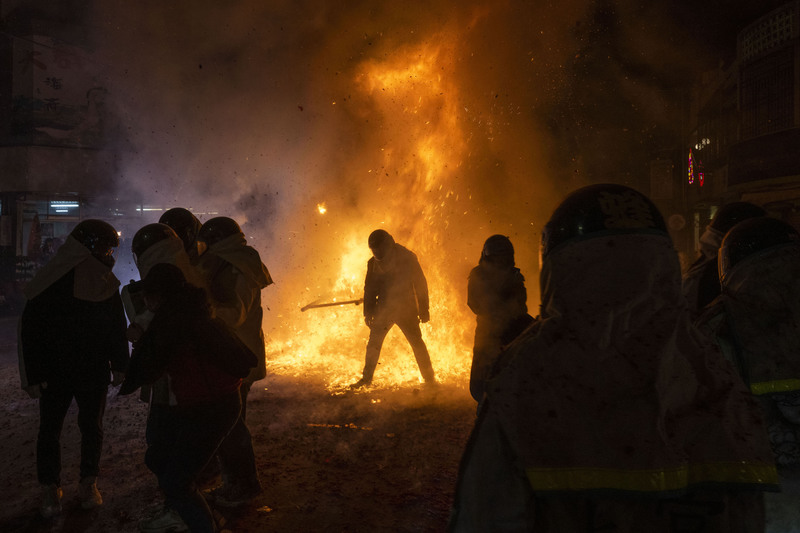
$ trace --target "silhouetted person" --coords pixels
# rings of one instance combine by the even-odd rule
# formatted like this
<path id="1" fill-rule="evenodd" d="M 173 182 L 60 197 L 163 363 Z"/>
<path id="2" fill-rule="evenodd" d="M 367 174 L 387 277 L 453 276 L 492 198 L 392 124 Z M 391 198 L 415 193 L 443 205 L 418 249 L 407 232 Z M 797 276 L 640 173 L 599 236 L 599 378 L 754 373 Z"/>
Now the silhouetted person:
<path id="1" fill-rule="evenodd" d="M 154 516 L 142 520 L 139 525 L 141 531 L 184 531 L 212 533 L 217 530 L 213 516 L 197 485 L 198 476 L 239 418 L 241 409 L 240 386 L 242 377 L 256 364 L 255 357 L 222 322 L 213 320 L 205 291 L 187 282 L 179 267 L 167 263 L 158 263 L 151 268 L 141 284 L 143 298 L 153 317 L 146 330 L 139 329 L 135 339 L 129 372 L 119 394 L 129 394 L 145 383 L 153 383 L 166 376 L 170 390 L 170 402 L 161 416 L 163 423 L 148 429 L 153 438 L 149 439 L 145 462 L 156 475 L 165 498 L 165 507 Z"/>
<path id="2" fill-rule="evenodd" d="M 152 223 L 144 226 L 135 233 L 131 243 L 131 249 L 141 280 L 145 279 L 154 267 L 164 264 L 173 265 L 181 271 L 185 279 L 194 286 L 204 287 L 204 279 L 192 264 L 182 241 L 171 227 L 162 223 Z M 145 436 L 148 447 L 153 450 L 169 448 L 172 444 L 173 435 L 171 429 L 174 425 L 173 415 L 176 399 L 174 388 L 167 374 L 163 372 L 157 379 L 137 384 L 141 387 L 140 399 L 149 404 Z M 122 295 L 129 317 L 130 324 L 127 333 L 129 341 L 134 342 L 147 330 L 153 317 L 153 311 L 145 305 L 141 291 L 142 282 L 133 282 L 123 288 Z M 170 512 L 166 505 L 159 515 L 159 523 L 163 524 L 171 520 L 173 527 L 187 527 L 181 522 L 180 515 L 176 512 Z M 160 472 L 151 469 L 164 463 L 151 461 L 146 463 L 158 478 Z"/>
<path id="3" fill-rule="evenodd" d="M 468 282 L 468 306 L 476 315 L 476 324 L 470 380 L 470 392 L 473 398 L 479 402 L 483 399 L 485 383 L 488 378 L 491 367 L 504 345 L 511 341 L 528 326 L 533 319 L 527 312 L 527 295 L 524 278 L 519 269 L 515 267 L 513 246 L 509 238 L 503 235 L 493 235 L 485 241 L 478 265 L 470 272 Z"/>
<path id="4" fill-rule="evenodd" d="M 203 274 L 208 288 L 215 314 L 226 323 L 257 357 L 257 364 L 245 378 L 240 389 L 242 405 L 241 415 L 231 431 L 219 446 L 218 455 L 223 484 L 206 494 L 219 506 L 236 507 L 252 500 L 262 493 L 262 488 L 256 468 L 251 434 L 246 424 L 246 408 L 248 395 L 253 383 L 266 377 L 265 342 L 262 328 L 263 314 L 261 303 L 261 291 L 273 282 L 267 267 L 263 264 L 258 251 L 248 245 L 239 225 L 229 217 L 215 217 L 204 223 L 198 234 L 198 241 L 205 249 L 198 262 L 198 267 Z"/>
<path id="5" fill-rule="evenodd" d="M 697 259 L 683 276 L 682 289 L 693 315 L 696 316 L 720 294 L 717 257 L 721 242 L 726 233 L 739 222 L 754 217 L 765 216 L 765 211 L 760 207 L 748 202 L 733 202 L 720 208 L 700 238 L 700 248 L 701 256 Z"/>
<path id="6" fill-rule="evenodd" d="M 128 362 L 128 343 L 125 336 L 126 321 L 118 289 L 120 282 L 111 271 L 114 264 L 113 251 L 119 244 L 118 234 L 112 226 L 100 220 L 89 219 L 79 223 L 45 266 L 40 269 L 24 289 L 27 300 L 20 320 L 20 370 L 22 386 L 32 398 L 39 398 L 40 423 L 37 444 L 37 478 L 42 487 L 41 513 L 47 519 L 61 511 L 61 431 L 68 410 L 74 398 L 78 407 L 78 424 L 81 434 L 80 489 L 81 507 L 90 509 L 103 503 L 96 484 L 103 441 L 103 419 L 109 382 L 116 386 L 122 382 Z"/>
<path id="7" fill-rule="evenodd" d="M 764 529 L 762 490 L 774 489 L 777 479 L 761 412 L 730 363 L 692 325 L 680 288 L 680 264 L 660 212 L 647 197 L 623 185 L 603 184 L 582 188 L 569 195 L 554 212 L 542 233 L 540 285 L 542 289 L 541 317 L 500 356 L 463 458 L 450 528 L 454 531 L 617 532 L 671 532 L 686 531 L 755 533 Z"/>
<path id="8" fill-rule="evenodd" d="M 435 384 L 435 377 L 428 351 L 422 336 L 419 324 L 430 320 L 427 282 L 416 255 L 396 242 L 386 230 L 378 229 L 369 234 L 368 244 L 373 256 L 368 262 L 364 290 L 364 309 L 365 323 L 370 329 L 362 378 L 350 387 L 357 388 L 371 384 L 378 361 L 383 342 L 390 329 L 395 325 L 399 327 L 411 346 L 425 384 Z"/>
<path id="9" fill-rule="evenodd" d="M 788 223 L 768 217 L 757 217 L 738 223 L 724 236 L 719 255 L 719 271 L 722 293 L 698 320 L 700 327 L 710 333 L 728 359 L 738 368 L 742 377 L 763 408 L 772 447 L 782 481 L 793 480 L 780 494 L 769 494 L 766 499 L 768 523 L 794 518 L 794 526 L 800 517 L 797 481 L 800 477 L 800 234 Z"/>

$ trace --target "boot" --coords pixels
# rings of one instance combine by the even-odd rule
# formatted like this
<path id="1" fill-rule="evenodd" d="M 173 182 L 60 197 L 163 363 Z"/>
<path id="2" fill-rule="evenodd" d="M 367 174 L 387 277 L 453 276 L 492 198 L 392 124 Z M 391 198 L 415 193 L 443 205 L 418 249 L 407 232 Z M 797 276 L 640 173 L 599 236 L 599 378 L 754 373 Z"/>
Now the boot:
<path id="1" fill-rule="evenodd" d="M 81 480 L 79 487 L 79 496 L 81 503 L 81 507 L 86 510 L 89 510 L 97 507 L 103 504 L 102 497 L 96 485 L 96 477 L 89 477 Z"/>
<path id="2" fill-rule="evenodd" d="M 63 496 L 63 490 L 58 486 L 54 484 L 50 484 L 48 485 L 42 485 L 42 501 L 40 509 L 40 512 L 43 518 L 48 519 L 60 513 L 62 509 L 61 504 L 61 500 Z"/>
<path id="3" fill-rule="evenodd" d="M 164 506 L 162 510 L 152 517 L 141 520 L 138 525 L 141 532 L 146 533 L 172 533 L 187 532 L 189 529 L 177 512 Z"/>

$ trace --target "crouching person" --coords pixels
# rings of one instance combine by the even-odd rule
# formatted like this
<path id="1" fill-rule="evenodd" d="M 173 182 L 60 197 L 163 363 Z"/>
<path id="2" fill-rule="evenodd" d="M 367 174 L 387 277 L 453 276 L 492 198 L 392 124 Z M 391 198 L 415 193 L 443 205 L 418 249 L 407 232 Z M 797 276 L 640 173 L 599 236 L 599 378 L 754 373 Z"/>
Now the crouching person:
<path id="1" fill-rule="evenodd" d="M 170 389 L 170 404 L 165 415 L 170 422 L 159 425 L 159 435 L 153 435 L 146 452 L 145 461 L 149 469 L 154 472 L 165 498 L 165 509 L 153 517 L 139 522 L 140 530 L 144 532 L 189 530 L 193 532 L 211 532 L 216 530 L 214 519 L 196 484 L 198 476 L 240 416 L 241 407 L 239 389 L 242 379 L 256 363 L 255 357 L 220 320 L 212 319 L 210 307 L 204 290 L 188 283 L 180 269 L 173 265 L 162 263 L 151 268 L 141 285 L 145 303 L 154 315 L 149 326 L 134 343 L 131 366 L 119 394 L 130 394 L 144 384 L 152 383 L 166 374 Z"/>

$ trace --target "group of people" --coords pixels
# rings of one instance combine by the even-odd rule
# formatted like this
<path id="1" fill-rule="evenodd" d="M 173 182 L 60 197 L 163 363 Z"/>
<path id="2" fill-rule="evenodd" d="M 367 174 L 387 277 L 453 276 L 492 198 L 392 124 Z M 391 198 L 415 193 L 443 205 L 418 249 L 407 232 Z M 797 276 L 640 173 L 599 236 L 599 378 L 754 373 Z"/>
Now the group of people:
<path id="1" fill-rule="evenodd" d="M 142 532 L 182 531 L 205 532 L 217 531 L 209 504 L 232 508 L 252 500 L 262 492 L 246 417 L 247 396 L 253 383 L 266 375 L 262 323 L 261 290 L 274 282 L 256 250 L 249 246 L 238 224 L 229 217 L 215 217 L 202 224 L 189 210 L 174 207 L 163 214 L 158 223 L 145 225 L 132 237 L 132 251 L 141 279 L 119 290 L 120 283 L 112 271 L 119 235 L 111 225 L 95 218 L 79 222 L 56 253 L 24 289 L 27 300 L 20 319 L 19 342 L 21 382 L 30 396 L 39 399 L 40 427 L 37 442 L 37 476 L 42 489 L 41 513 L 46 519 L 61 512 L 60 434 L 70 402 L 77 401 L 81 446 L 79 496 L 82 508 L 91 510 L 104 502 L 96 484 L 103 439 L 103 417 L 109 384 L 120 386 L 120 394 L 139 393 L 148 404 L 145 464 L 154 473 L 164 497 L 164 507 L 138 524 Z M 216 455 L 223 484 L 201 493 L 197 479 Z"/>
<path id="2" fill-rule="evenodd" d="M 798 475 L 800 459 L 800 235 L 791 225 L 767 215 L 762 208 L 741 201 L 721 208 L 702 237 L 702 257 L 684 275 L 661 213 L 647 196 L 622 185 L 602 184 L 577 189 L 559 205 L 542 231 L 540 250 L 540 311 L 536 319 L 528 313 L 525 281 L 514 260 L 514 247 L 506 235 L 489 236 L 467 282 L 467 304 L 477 317 L 469 391 L 478 404 L 478 417 L 461 461 L 450 527 L 451 531 L 621 532 L 763 532 L 770 511 L 763 494 L 779 491 L 782 478 Z M 139 524 L 142 531 L 215 531 L 209 505 L 236 506 L 262 493 L 245 414 L 249 387 L 266 375 L 260 291 L 273 282 L 269 272 L 234 220 L 219 216 L 202 224 L 187 210 L 176 207 L 136 233 L 131 247 L 142 280 L 122 288 L 111 271 L 118 233 L 99 220 L 83 220 L 24 290 L 28 299 L 20 323 L 20 371 L 24 388 L 41 402 L 36 471 L 43 490 L 42 514 L 50 517 L 61 509 L 59 434 L 69 405 L 75 398 L 81 435 L 80 499 L 87 510 L 103 503 L 96 483 L 102 438 L 102 420 L 108 384 L 121 385 L 121 395 L 137 391 L 148 404 L 146 465 L 156 476 L 165 498 L 164 509 Z M 370 331 L 362 377 L 352 388 L 371 385 L 384 338 L 396 324 L 409 342 L 426 385 L 437 381 L 419 325 L 430 319 L 427 282 L 416 256 L 381 228 L 370 234 L 363 312 Z M 216 455 L 223 484 L 201 494 L 197 477 Z"/>
<path id="3" fill-rule="evenodd" d="M 679 259 L 661 214 L 649 198 L 623 185 L 600 184 L 573 191 L 557 208 L 543 229 L 540 248 L 540 313 L 516 337 L 496 349 L 482 391 L 478 416 L 462 459 L 449 530 L 463 532 L 506 531 L 567 532 L 760 532 L 797 508 L 797 494 L 780 494 L 787 479 L 798 479 L 800 459 L 800 234 L 788 223 L 768 216 L 760 207 L 740 201 L 721 208 L 702 237 L 702 257 L 682 277 Z M 475 362 L 483 349 L 476 331 Z"/>

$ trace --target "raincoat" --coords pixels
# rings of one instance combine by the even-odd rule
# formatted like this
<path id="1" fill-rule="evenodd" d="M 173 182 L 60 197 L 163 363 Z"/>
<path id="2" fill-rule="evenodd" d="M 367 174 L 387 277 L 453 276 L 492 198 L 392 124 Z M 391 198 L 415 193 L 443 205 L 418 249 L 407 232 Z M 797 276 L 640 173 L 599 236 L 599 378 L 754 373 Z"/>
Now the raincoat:
<path id="1" fill-rule="evenodd" d="M 510 342 L 533 320 L 527 313 L 527 294 L 524 277 L 517 267 L 500 268 L 482 260 L 469 274 L 467 304 L 476 316 L 476 322 L 470 380 L 470 392 L 475 401 L 481 401 L 484 393 L 485 383 L 492 365 L 504 345 Z"/>
<path id="2" fill-rule="evenodd" d="M 235 234 L 212 244 L 200 258 L 198 266 L 207 282 L 216 315 L 228 324 L 253 353 L 257 355 L 258 364 L 244 381 L 251 383 L 266 377 L 265 342 L 262 326 L 263 314 L 261 303 L 261 290 L 273 283 L 271 276 L 256 250 L 248 245 L 243 234 Z"/>
<path id="3" fill-rule="evenodd" d="M 800 246 L 790 245 L 768 249 L 748 258 L 733 267 L 726 277 L 722 294 L 698 320 L 699 326 L 710 334 L 739 370 L 742 377 L 763 408 L 773 451 L 784 490 L 783 494 L 767 495 L 767 519 L 788 516 L 785 509 L 792 509 L 797 520 L 798 482 L 800 478 Z"/>
<path id="4" fill-rule="evenodd" d="M 682 290 L 693 316 L 699 315 L 707 305 L 711 303 L 720 293 L 720 286 L 718 272 L 717 256 L 724 234 L 709 226 L 702 235 L 700 240 L 701 250 L 701 257 L 696 260 L 683 276 Z"/>
<path id="5" fill-rule="evenodd" d="M 707 521 L 705 531 L 739 531 L 751 533 L 763 530 L 763 502 L 760 490 L 776 489 L 777 477 L 760 411 L 733 368 L 691 324 L 687 307 L 681 294 L 679 261 L 668 237 L 658 234 L 628 234 L 597 237 L 562 245 L 544 258 L 540 280 L 542 300 L 541 315 L 501 356 L 462 461 L 451 528 L 455 531 L 590 531 L 671 532 L 682 515 Z"/>
<path id="6" fill-rule="evenodd" d="M 137 267 L 141 279 L 145 278 L 152 268 L 157 264 L 163 263 L 175 265 L 181 270 L 188 283 L 198 287 L 205 288 L 205 283 L 199 271 L 192 265 L 183 245 L 183 241 L 176 237 L 163 239 L 155 243 L 145 250 L 137 260 Z M 140 399 L 147 402 L 175 405 L 177 401 L 169 380 L 164 376 L 154 382 L 145 384 L 141 388 Z M 130 321 L 135 322 L 146 329 L 153 317 L 153 313 L 145 308 L 143 301 L 139 300 L 136 304 L 130 303 L 132 284 L 123 287 L 123 300 L 126 302 Z M 138 309 L 130 310 L 134 307 L 139 307 Z"/>
<path id="7" fill-rule="evenodd" d="M 70 390 L 88 390 L 106 386 L 110 383 L 110 371 L 125 372 L 129 358 L 128 345 L 125 335 L 126 322 L 118 289 L 120 283 L 109 267 L 92 256 L 90 251 L 73 237 L 69 236 L 47 264 L 39 270 L 23 291 L 27 299 L 20 320 L 19 362 L 22 387 L 46 382 L 49 387 Z"/>

